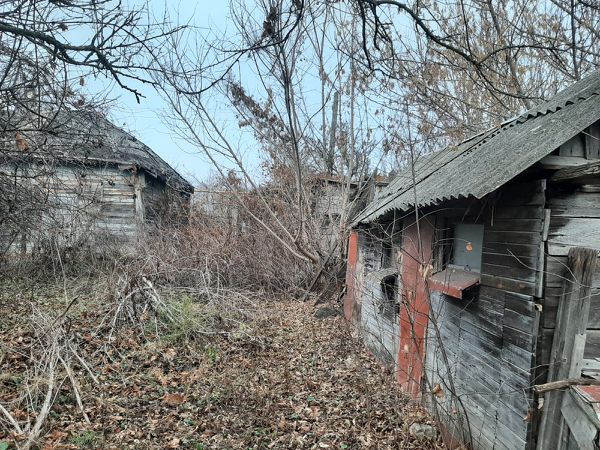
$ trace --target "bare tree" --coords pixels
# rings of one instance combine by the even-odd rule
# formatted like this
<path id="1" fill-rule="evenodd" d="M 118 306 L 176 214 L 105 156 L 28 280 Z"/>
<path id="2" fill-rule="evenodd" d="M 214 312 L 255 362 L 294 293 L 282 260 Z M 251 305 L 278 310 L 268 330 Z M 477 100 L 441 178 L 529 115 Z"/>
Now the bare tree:
<path id="1" fill-rule="evenodd" d="M 599 43 L 594 23 L 598 21 L 600 9 L 596 3 L 563 0 L 509 3 L 502 1 L 479 0 L 444 3 L 407 3 L 390 0 L 355 0 L 354 4 L 361 23 L 362 58 L 357 59 L 366 69 L 395 82 L 421 129 L 414 131 L 441 136 L 442 145 L 490 127 L 557 92 L 560 88 L 597 68 Z"/>
<path id="2" fill-rule="evenodd" d="M 105 91 L 92 98 L 83 94 L 83 86 L 101 77 L 141 101 L 140 85 L 152 83 L 153 60 L 159 56 L 165 39 L 181 29 L 170 26 L 166 19 L 154 20 L 146 3 L 130 8 L 119 1 L 110 0 L 73 2 L 67 1 L 48 1 L 1 0 L 0 6 L 0 224 L 2 230 L 0 254 L 19 243 L 14 241 L 39 224 L 40 214 L 60 216 L 68 209 L 86 210 L 85 199 L 77 201 L 75 206 L 55 194 L 62 179 L 56 175 L 59 157 L 55 148 L 48 143 L 58 136 L 63 142 L 89 140 L 79 121 L 71 119 L 75 111 L 88 118 L 97 113 L 105 113 L 108 104 Z M 82 192 L 72 192 L 73 196 L 81 197 Z"/>

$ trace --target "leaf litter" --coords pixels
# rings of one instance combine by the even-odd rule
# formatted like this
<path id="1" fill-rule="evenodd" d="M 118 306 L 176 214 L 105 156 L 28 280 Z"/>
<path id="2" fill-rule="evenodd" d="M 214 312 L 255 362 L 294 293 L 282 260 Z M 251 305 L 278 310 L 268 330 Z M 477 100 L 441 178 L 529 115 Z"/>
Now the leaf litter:
<path id="1" fill-rule="evenodd" d="M 233 334 L 206 339 L 175 342 L 131 328 L 122 330 L 110 345 L 106 347 L 106 337 L 96 332 L 101 309 L 91 303 L 79 308 L 71 319 L 71 328 L 78 338 L 80 353 L 91 368 L 98 382 L 94 382 L 84 368 L 73 365 L 80 385 L 82 403 L 90 423 L 84 419 L 66 382 L 56 397 L 38 447 L 44 450 L 75 449 L 195 449 L 442 449 L 442 441 L 415 437 L 408 430 L 413 423 L 434 425 L 432 419 L 420 405 L 409 400 L 400 390 L 393 378 L 353 335 L 349 324 L 339 315 L 315 320 L 313 305 L 289 300 L 266 300 L 245 326 L 245 335 L 252 335 L 253 339 L 239 339 Z M 10 409 L 14 403 L 27 366 L 27 350 L 31 335 L 26 323 L 30 299 L 6 294 L 12 289 L 4 289 L 0 299 L 0 370 L 0 403 Z M 0 443 L 17 444 L 19 439 L 3 422 L 0 426 Z M 19 420 L 29 412 L 12 408 L 11 412 Z"/>

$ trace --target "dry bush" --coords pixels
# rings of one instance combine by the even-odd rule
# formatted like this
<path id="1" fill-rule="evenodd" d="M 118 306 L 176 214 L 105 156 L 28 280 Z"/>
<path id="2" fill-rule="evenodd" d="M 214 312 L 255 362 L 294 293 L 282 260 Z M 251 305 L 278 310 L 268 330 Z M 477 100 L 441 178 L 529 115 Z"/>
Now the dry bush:
<path id="1" fill-rule="evenodd" d="M 234 210 L 229 212 L 227 217 L 194 209 L 187 224 L 179 228 L 165 227 L 149 233 L 140 250 L 141 257 L 146 271 L 154 274 L 162 285 L 185 287 L 208 287 L 234 290 L 241 292 L 266 293 L 280 295 L 296 295 L 306 286 L 312 269 L 308 263 L 300 261 L 292 255 L 267 232 L 252 219 L 245 214 L 243 207 L 233 206 Z"/>
<path id="2" fill-rule="evenodd" d="M 20 278 L 39 281 L 51 279 L 59 280 L 65 277 L 92 277 L 112 272 L 116 264 L 121 264 L 123 253 L 123 244 L 114 236 L 105 232 L 81 233 L 67 243 L 50 231 L 45 233 L 43 239 L 37 240 L 34 251 L 22 253 L 7 253 L 0 256 L 0 277 L 13 278 Z"/>

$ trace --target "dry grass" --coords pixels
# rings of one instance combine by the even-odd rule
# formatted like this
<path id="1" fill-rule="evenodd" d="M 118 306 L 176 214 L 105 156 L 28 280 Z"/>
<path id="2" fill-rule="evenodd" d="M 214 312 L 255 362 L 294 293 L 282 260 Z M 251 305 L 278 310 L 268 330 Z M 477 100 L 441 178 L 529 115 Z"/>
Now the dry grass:
<path id="1" fill-rule="evenodd" d="M 173 331 L 163 327 L 157 336 L 150 319 L 143 334 L 138 327 L 123 327 L 107 347 L 106 338 L 98 328 L 99 320 L 108 309 L 94 293 L 101 281 L 80 282 L 75 292 L 81 298 L 69 312 L 69 330 L 82 356 L 92 369 L 99 384 L 79 365 L 73 362 L 73 372 L 78 381 L 83 405 L 89 424 L 77 406 L 69 380 L 62 382 L 38 445 L 46 450 L 87 448 L 106 449 L 286 449 L 290 448 L 373 449 L 415 449 L 442 448 L 440 443 L 416 439 L 407 432 L 413 422 L 429 423 L 430 417 L 417 405 L 410 403 L 379 365 L 350 334 L 347 324 L 339 317 L 315 319 L 313 306 L 291 301 L 266 301 L 235 330 L 219 336 L 174 335 Z M 20 421 L 29 413 L 15 403 L 30 362 L 29 346 L 31 339 L 29 323 L 31 302 L 48 310 L 60 311 L 64 303 L 62 286 L 25 286 L 21 283 L 4 282 L 0 299 L 0 329 L 1 357 L 0 402 Z M 0 432 L 0 441 L 18 445 L 20 439 L 4 421 Z"/>

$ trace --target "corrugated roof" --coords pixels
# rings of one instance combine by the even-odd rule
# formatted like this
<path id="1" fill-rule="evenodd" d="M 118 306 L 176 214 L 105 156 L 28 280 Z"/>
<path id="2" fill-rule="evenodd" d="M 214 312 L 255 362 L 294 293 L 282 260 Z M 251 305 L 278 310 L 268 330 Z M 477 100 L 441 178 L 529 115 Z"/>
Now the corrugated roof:
<path id="1" fill-rule="evenodd" d="M 409 167 L 402 171 L 379 196 L 358 215 L 355 224 L 372 222 L 392 210 L 409 210 L 416 206 L 420 207 L 436 205 L 448 200 L 471 197 L 481 198 L 497 189 L 567 141 L 600 118 L 600 70 L 562 91 L 551 99 L 508 121 L 495 128 L 470 138 L 456 146 L 447 148 L 421 158 L 415 164 L 414 171 Z"/>
<path id="2" fill-rule="evenodd" d="M 62 108 L 59 113 L 53 116 L 49 115 L 53 119 L 42 129 L 23 133 L 29 142 L 35 142 L 30 151 L 30 157 L 49 155 L 59 160 L 74 161 L 85 163 L 107 163 L 125 165 L 134 165 L 164 180 L 175 188 L 190 191 L 194 190 L 192 185 L 149 147 L 124 130 L 116 126 L 99 113 L 88 111 L 78 111 Z M 5 144 L 9 148 L 14 145 L 14 133 L 5 133 L 9 135 Z M 21 152 L 19 158 L 24 156 Z"/>

